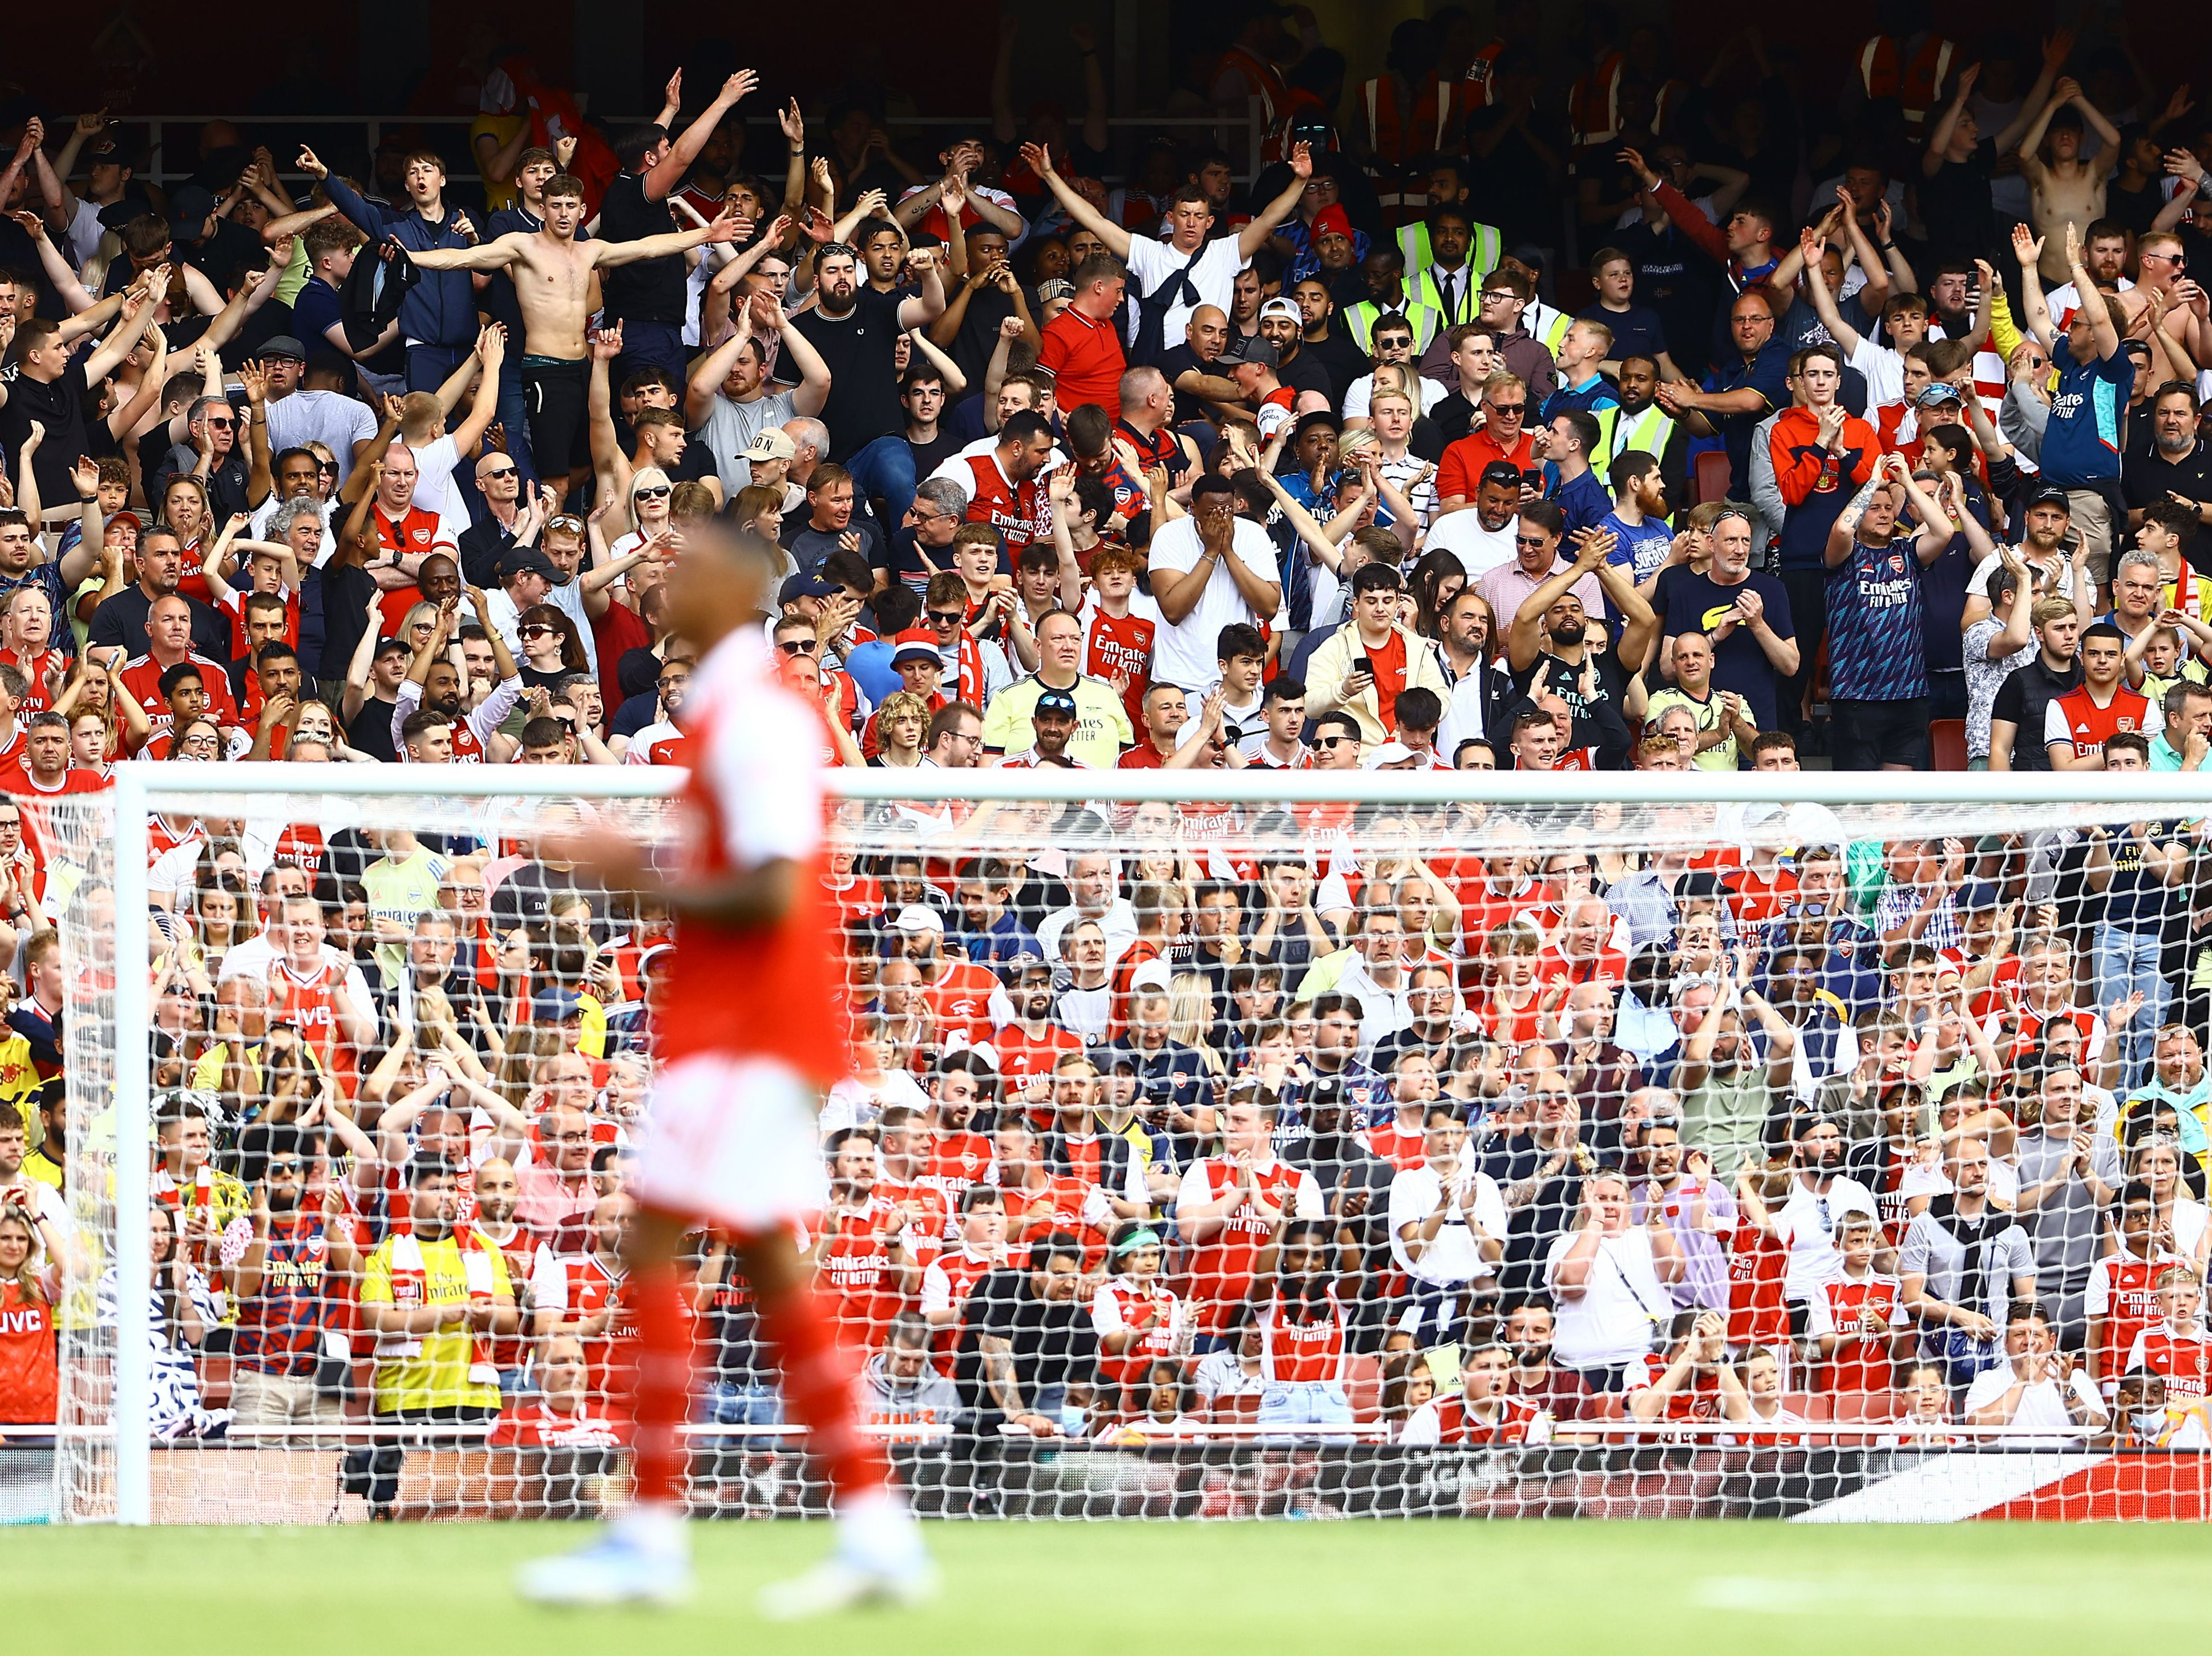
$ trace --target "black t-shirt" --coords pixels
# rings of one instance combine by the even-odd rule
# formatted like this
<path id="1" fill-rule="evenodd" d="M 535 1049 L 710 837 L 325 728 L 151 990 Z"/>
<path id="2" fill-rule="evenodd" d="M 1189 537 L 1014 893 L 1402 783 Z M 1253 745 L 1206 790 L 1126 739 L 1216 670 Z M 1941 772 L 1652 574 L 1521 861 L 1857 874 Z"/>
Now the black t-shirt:
<path id="1" fill-rule="evenodd" d="M 1757 591 L 1764 604 L 1764 618 L 1770 630 L 1781 639 L 1795 639 L 1795 630 L 1787 594 L 1778 579 L 1759 571 L 1749 572 L 1744 582 L 1725 587 L 1683 564 L 1662 570 L 1654 590 L 1653 607 L 1659 616 L 1662 640 L 1689 630 L 1711 636 L 1745 590 Z M 1776 696 L 1777 675 L 1751 629 L 1738 624 L 1716 643 L 1712 684 L 1717 691 L 1734 691 L 1743 697 L 1759 729 L 1779 728 Z"/>
<path id="2" fill-rule="evenodd" d="M 1460 392 L 1455 389 L 1436 405 L 1426 417 L 1433 423 L 1445 446 L 1471 435 L 1476 406 Z"/>
<path id="3" fill-rule="evenodd" d="M 2083 679 L 2078 658 L 2069 662 L 2063 673 L 2054 673 L 2046 667 L 2038 648 L 2022 667 L 2008 674 L 1996 691 L 1991 708 L 1991 721 L 2004 721 L 2016 727 L 2011 754 L 2011 769 L 2017 771 L 2048 771 L 2052 769 L 2044 739 L 2045 715 L 2050 702 L 2080 686 Z"/>
<path id="4" fill-rule="evenodd" d="M 303 578 L 303 595 L 312 585 L 321 618 L 323 646 L 319 660 L 313 667 L 313 677 L 322 679 L 343 679 L 354 652 L 364 631 L 372 624 L 381 624 L 377 610 L 379 591 L 373 575 L 356 564 L 342 563 L 335 557 L 322 569 L 307 570 Z"/>
<path id="5" fill-rule="evenodd" d="M 883 293 L 864 284 L 855 294 L 854 308 L 842 318 L 832 318 L 817 309 L 800 314 L 793 323 L 822 356 L 831 374 L 831 387 L 819 417 L 831 434 L 828 460 L 841 463 L 878 438 L 904 430 L 904 411 L 898 399 L 896 377 L 893 365 L 902 296 L 899 292 Z"/>
<path id="6" fill-rule="evenodd" d="M 1091 1379 L 1097 1364 L 1097 1338 L 1089 1308 L 1075 1300 L 1053 1301 L 1034 1297 L 1030 1271 L 1008 1268 L 990 1271 L 977 1282 L 965 1302 L 954 1376 L 965 1407 L 994 1415 L 999 1412 L 996 1397 L 984 1380 L 980 1341 L 986 1336 L 1009 1342 L 1022 1403 L 1033 1405 L 1038 1388 Z"/>
<path id="7" fill-rule="evenodd" d="M 1188 343 L 1179 343 L 1164 351 L 1157 365 L 1172 387 L 1182 375 L 1194 373 L 1226 379 L 1226 370 L 1218 363 L 1202 363 Z M 1210 422 L 1214 418 L 1212 409 L 1202 399 L 1177 390 L 1175 395 L 1173 420 L 1178 426 L 1194 422 Z"/>
<path id="8" fill-rule="evenodd" d="M 133 658 L 148 653 L 147 619 L 153 600 L 135 582 L 104 601 L 94 610 L 87 640 L 89 648 L 106 648 L 119 645 Z M 227 662 L 232 658 L 228 618 L 211 606 L 186 596 L 191 615 L 191 648 L 214 661 Z"/>
<path id="9" fill-rule="evenodd" d="M 397 763 L 398 752 L 392 728 L 392 720 L 398 705 L 396 701 L 372 697 L 365 697 L 357 714 L 347 728 L 347 744 L 384 762 Z"/>
<path id="10" fill-rule="evenodd" d="M 2173 491 L 2199 503 L 2212 499 L 2212 447 L 2201 440 L 2195 441 L 2189 454 L 2172 461 L 2160 451 L 2148 432 L 2149 422 L 2145 420 L 2146 441 L 2127 455 L 2120 482 L 2124 502 L 2131 511 L 2141 508 Z M 2212 574 L 2212 543 L 2201 522 L 2182 546 L 2186 562 L 2201 573 Z"/>
<path id="11" fill-rule="evenodd" d="M 925 443 L 917 443 L 909 436 L 908 442 L 913 457 L 914 474 L 918 480 L 928 478 L 945 461 L 966 445 L 945 429 L 940 418 L 938 436 Z"/>
<path id="12" fill-rule="evenodd" d="M 1328 333 L 1322 341 L 1304 340 L 1298 359 L 1316 363 L 1328 374 L 1330 405 L 1340 410 L 1343 393 L 1355 381 L 1372 371 L 1372 361 L 1333 320 Z M 1278 373 L 1285 383 L 1293 383 L 1289 374 Z"/>
<path id="13" fill-rule="evenodd" d="M 1276 372 L 1279 381 L 1301 395 L 1310 390 L 1321 395 L 1334 410 L 1340 404 L 1340 393 L 1332 371 L 1310 343 L 1304 343 L 1294 357 L 1279 366 Z M 1353 373 L 1351 379 L 1359 378 L 1359 373 Z M 1348 387 L 1350 379 L 1343 382 Z"/>
<path id="14" fill-rule="evenodd" d="M 679 325 L 685 320 L 687 266 L 683 255 L 674 254 L 607 268 L 601 276 L 605 312 L 609 318 Z M 650 200 L 644 192 L 644 174 L 624 172 L 609 184 L 601 206 L 599 237 L 617 243 L 673 232 L 678 228 L 665 200 Z"/>
<path id="15" fill-rule="evenodd" d="M 1917 184 L 1921 218 L 1927 227 L 1930 253 L 1936 256 L 1989 257 L 1995 237 L 1995 221 L 1990 192 L 1992 170 L 1996 159 L 1993 140 L 1983 139 L 1965 161 L 1942 161 L 1934 176 L 1923 176 Z"/>
<path id="16" fill-rule="evenodd" d="M 51 507 L 77 500 L 70 472 L 75 462 L 87 454 L 84 407 L 88 387 L 82 359 L 70 361 L 52 382 L 40 382 L 12 365 L 0 379 L 7 389 L 7 402 L 0 407 L 0 455 L 11 484 L 15 481 L 20 451 L 33 420 L 44 426 L 46 435 L 33 458 L 41 500 Z"/>

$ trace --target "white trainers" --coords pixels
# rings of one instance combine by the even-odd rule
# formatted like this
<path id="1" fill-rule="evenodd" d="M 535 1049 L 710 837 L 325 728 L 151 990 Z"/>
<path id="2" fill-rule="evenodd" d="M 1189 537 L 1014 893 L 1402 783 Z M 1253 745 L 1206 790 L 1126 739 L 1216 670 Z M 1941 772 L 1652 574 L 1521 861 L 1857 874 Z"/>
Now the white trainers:
<path id="1" fill-rule="evenodd" d="M 687 1601 L 693 1589 L 693 1569 L 685 1550 L 647 1547 L 616 1527 L 592 1544 L 574 1552 L 532 1561 L 517 1570 L 516 1589 L 521 1597 L 544 1605 L 605 1606 L 636 1603 L 669 1605 Z"/>
<path id="2" fill-rule="evenodd" d="M 935 1596 L 938 1574 L 922 1543 L 921 1531 L 902 1499 L 888 1490 L 856 1497 L 840 1507 L 834 1556 L 791 1580 L 772 1585 L 761 1594 L 761 1613 L 769 1620 L 791 1621 L 867 1606 L 913 1607 Z"/>
<path id="3" fill-rule="evenodd" d="M 770 1621 L 790 1622 L 865 1607 L 911 1608 L 927 1602 L 936 1594 L 937 1572 L 926 1558 L 907 1568 L 893 1569 L 860 1566 L 835 1556 L 794 1578 L 763 1589 L 759 1601 L 761 1614 Z"/>

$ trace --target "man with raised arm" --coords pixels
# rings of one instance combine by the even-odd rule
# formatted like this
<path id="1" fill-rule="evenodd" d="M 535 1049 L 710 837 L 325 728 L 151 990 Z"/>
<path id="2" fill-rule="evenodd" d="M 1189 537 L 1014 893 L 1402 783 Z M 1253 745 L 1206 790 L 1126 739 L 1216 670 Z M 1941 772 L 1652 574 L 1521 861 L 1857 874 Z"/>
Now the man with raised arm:
<path id="1" fill-rule="evenodd" d="M 854 1367 L 802 1263 L 793 1232 L 820 1210 L 823 1169 L 814 1135 L 822 1087 L 844 1076 L 850 1064 L 832 967 L 831 926 L 822 899 L 823 839 L 821 713 L 781 684 L 757 623 L 781 553 L 771 542 L 711 530 L 690 535 L 665 585 L 668 622 L 703 653 L 681 712 L 694 755 L 684 801 L 695 825 L 683 867 L 663 874 L 641 840 L 611 825 L 563 845 L 560 856 L 594 867 L 607 887 L 665 902 L 683 928 L 664 991 L 656 996 L 656 1043 L 665 1068 L 655 1083 L 629 1187 L 640 1205 L 623 1251 L 638 1345 L 627 1413 L 635 1424 L 635 1506 L 592 1546 L 527 1566 L 519 1581 L 525 1596 L 546 1603 L 672 1602 L 690 1589 L 684 1430 L 692 1399 L 692 1314 L 680 1265 L 687 1233 L 709 1223 L 727 1237 L 754 1296 L 759 1336 L 781 1362 L 783 1403 L 834 1492 L 839 1528 L 835 1557 L 768 1598 L 768 1613 L 786 1617 L 877 1601 L 914 1602 L 931 1591 L 933 1570 L 878 1440 L 863 1434 L 857 1416 Z"/>
<path id="2" fill-rule="evenodd" d="M 1140 291 L 1139 307 L 1160 307 L 1158 338 L 1147 341 L 1142 321 L 1131 344 L 1138 347 L 1141 361 L 1183 339 L 1193 310 L 1202 304 L 1216 307 L 1224 314 L 1232 314 L 1235 277 L 1294 210 L 1314 168 L 1307 144 L 1293 144 L 1290 159 L 1292 176 L 1281 192 L 1233 236 L 1208 240 L 1215 213 L 1212 198 L 1194 180 L 1179 187 L 1169 208 L 1170 236 L 1164 241 L 1134 233 L 1105 216 L 1057 173 L 1046 146 L 1024 144 L 1021 159 L 1048 186 L 1072 220 L 1104 241 L 1107 250 L 1127 265 Z"/>
<path id="3" fill-rule="evenodd" d="M 580 470 L 590 370 L 584 332 L 592 271 L 681 253 L 707 242 L 734 240 L 744 224 L 727 207 L 706 226 L 623 241 L 575 239 L 585 217 L 584 185 L 570 174 L 550 179 L 544 191 L 544 221 L 537 231 L 514 231 L 474 247 L 431 249 L 410 255 L 426 271 L 506 271 L 514 280 L 526 330 L 521 371 L 530 414 L 532 452 L 546 485 L 565 496 L 572 470 Z"/>
<path id="4" fill-rule="evenodd" d="M 2054 327 L 2038 271 L 2044 242 L 2015 226 L 2013 247 L 2020 263 L 2027 331 L 2048 349 L 2059 376 L 2038 460 L 2046 485 L 2066 490 L 2074 525 L 2087 551 L 2088 571 L 2100 588 L 2109 581 L 2112 535 L 2112 506 L 2120 472 L 2122 428 L 2130 404 L 2136 368 L 2124 348 L 2112 306 L 2085 271 L 2080 233 L 2070 219 L 2064 226 L 2065 260 L 2078 296 L 2077 306 L 2062 338 Z"/>

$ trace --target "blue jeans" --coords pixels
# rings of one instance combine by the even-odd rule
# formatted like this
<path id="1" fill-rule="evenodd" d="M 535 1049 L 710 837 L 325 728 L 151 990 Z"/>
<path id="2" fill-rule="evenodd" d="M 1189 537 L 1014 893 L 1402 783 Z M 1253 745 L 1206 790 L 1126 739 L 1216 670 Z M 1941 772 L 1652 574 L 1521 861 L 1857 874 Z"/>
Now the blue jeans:
<path id="1" fill-rule="evenodd" d="M 405 381 L 408 391 L 435 393 L 472 352 L 473 345 L 407 344 L 404 350 Z"/>
<path id="2" fill-rule="evenodd" d="M 660 367 L 670 374 L 681 407 L 686 376 L 687 350 L 682 338 L 682 324 L 665 324 L 625 318 L 623 324 L 623 350 L 611 366 L 611 392 L 618 399 L 623 384 L 630 374 L 647 366 Z"/>
<path id="3" fill-rule="evenodd" d="M 2098 1003 L 2108 1014 L 2113 1002 L 2135 991 L 2144 996 L 2141 1008 L 2114 1037 L 2123 1062 L 2121 1095 L 2144 1083 L 2149 1075 L 2157 1029 L 2163 1022 L 2171 989 L 2160 972 L 2162 948 L 2159 930 L 2130 930 L 2100 922 L 2095 933 L 2094 953 Z"/>
<path id="4" fill-rule="evenodd" d="M 865 505 L 878 496 L 884 502 L 882 521 L 886 545 L 914 501 L 917 481 L 913 451 L 902 435 L 896 434 L 876 439 L 844 462 L 854 480 L 856 502 Z"/>
<path id="5" fill-rule="evenodd" d="M 773 1385 L 713 1381 L 706 1389 L 698 1403 L 698 1418 L 704 1422 L 744 1426 L 772 1426 L 782 1424 L 782 1403 L 778 1391 Z"/>
<path id="6" fill-rule="evenodd" d="M 527 490 L 538 480 L 529 440 L 527 409 L 524 399 L 518 352 L 512 352 L 501 359 L 496 417 L 503 430 L 507 454 L 519 469 L 525 490 L 524 501 L 528 500 Z"/>
<path id="7" fill-rule="evenodd" d="M 1267 1385 L 1262 1391 L 1255 1422 L 1261 1426 L 1297 1425 L 1351 1428 L 1354 1423 L 1353 1412 L 1342 1388 L 1334 1382 L 1316 1381 L 1310 1382 L 1276 1382 Z M 1305 1442 L 1328 1440 L 1307 1436 Z"/>

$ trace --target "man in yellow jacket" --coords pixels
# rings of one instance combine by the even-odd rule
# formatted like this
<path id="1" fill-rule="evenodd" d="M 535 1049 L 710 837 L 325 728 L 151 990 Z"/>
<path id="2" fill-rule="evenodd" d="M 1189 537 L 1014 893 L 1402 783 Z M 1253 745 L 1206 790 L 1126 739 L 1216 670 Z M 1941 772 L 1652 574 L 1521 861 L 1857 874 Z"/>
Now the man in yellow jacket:
<path id="1" fill-rule="evenodd" d="M 1307 707 L 1312 715 L 1340 709 L 1358 720 L 1363 746 L 1379 745 L 1396 732 L 1396 699 L 1408 689 L 1424 687 L 1447 699 L 1450 691 L 1431 644 L 1399 620 L 1405 584 L 1398 569 L 1380 562 L 1364 564 L 1352 576 L 1352 619 L 1314 650 L 1307 667 Z"/>

